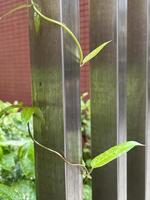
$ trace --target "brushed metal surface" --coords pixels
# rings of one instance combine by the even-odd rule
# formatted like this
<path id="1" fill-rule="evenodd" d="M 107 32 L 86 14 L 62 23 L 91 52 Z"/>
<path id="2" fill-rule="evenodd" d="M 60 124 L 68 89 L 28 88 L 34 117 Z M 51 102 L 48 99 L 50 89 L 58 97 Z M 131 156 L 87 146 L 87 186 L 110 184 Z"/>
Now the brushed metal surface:
<path id="1" fill-rule="evenodd" d="M 81 154 L 81 139 L 79 122 L 80 118 L 79 99 L 79 64 L 74 58 L 73 52 L 76 49 L 74 44 L 68 35 L 62 33 L 60 27 L 48 23 L 41 19 L 40 33 L 36 33 L 34 27 L 33 19 L 31 13 L 30 28 L 31 50 L 32 83 L 33 81 L 33 104 L 41 108 L 44 114 L 45 120 L 45 126 L 40 127 L 40 123 L 34 120 L 34 132 L 36 139 L 46 146 L 51 148 L 63 154 L 65 153 L 67 157 L 70 161 L 77 162 L 80 160 Z M 64 162 L 56 156 L 47 152 L 36 146 L 35 148 L 36 160 L 36 180 L 37 200 L 57 200 L 59 199 L 64 200 L 66 199 L 81 200 L 81 178 L 79 169 L 71 169 L 65 166 Z M 78 12 L 78 6 L 73 4 L 78 4 L 76 0 L 71 3 L 67 0 L 65 2 L 58 0 L 54 1 L 46 0 L 38 0 L 38 1 L 43 13 L 52 18 L 60 21 L 61 20 L 66 23 L 78 34 L 78 19 L 75 17 Z M 71 15 L 67 19 L 66 14 Z M 69 197 L 72 193 L 72 198 Z"/>
<path id="2" fill-rule="evenodd" d="M 128 2 L 128 54 L 127 85 L 127 101 L 128 99 L 127 107 L 128 111 L 127 112 L 127 124 L 128 140 L 135 140 L 145 144 L 145 116 L 146 94 L 146 58 L 147 26 L 146 20 L 147 12 L 147 0 L 133 0 Z M 128 191 L 128 200 L 134 200 L 132 199 L 141 200 L 145 199 L 145 148 L 136 148 L 128 154 L 128 173 L 127 171 L 128 185 L 127 189 Z"/>
<path id="3" fill-rule="evenodd" d="M 62 31 L 62 53 L 63 61 L 62 59 L 63 67 L 63 78 L 64 112 L 64 120 L 65 126 L 64 128 L 65 154 L 67 158 L 75 163 L 80 163 L 82 154 L 81 136 L 80 113 L 80 74 L 79 53 L 78 48 L 70 36 L 66 32 Z M 65 186 L 66 184 L 66 200 L 82 200 L 82 179 L 80 169 L 75 167 L 71 167 L 66 165 L 65 171 L 66 179 Z M 62 8 L 61 17 L 63 22 L 74 32 L 77 37 L 79 37 L 79 0 L 61 0 L 61 10 Z"/>
<path id="4" fill-rule="evenodd" d="M 117 142 L 120 143 L 126 141 L 127 137 L 127 104 L 126 100 L 127 100 L 126 90 L 126 86 L 127 62 L 127 0 L 118 0 L 117 3 Z M 118 160 L 117 165 L 117 172 L 118 190 L 117 188 L 118 194 L 118 200 L 126 200 L 127 198 L 127 162 L 126 155 L 122 155 Z"/>
<path id="5" fill-rule="evenodd" d="M 91 124 L 92 128 L 92 157 L 104 151 L 117 143 L 117 114 L 116 110 L 117 96 L 117 87 L 116 80 L 117 76 L 116 59 L 117 55 L 116 50 L 116 20 L 117 0 L 95 0 L 90 2 L 90 49 L 92 50 L 100 44 L 108 40 L 112 40 L 112 42 L 108 47 L 104 49 L 102 53 L 95 58 L 91 63 L 90 70 L 91 68 L 91 106 L 92 120 Z M 114 161 L 100 169 L 95 170 L 93 174 L 93 200 L 117 200 L 117 161 Z"/>
<path id="6" fill-rule="evenodd" d="M 145 180 L 145 200 L 149 200 L 150 198 L 150 23 L 150 1 L 148 0 L 147 1 L 147 47 L 146 51 L 147 49 L 146 68 L 146 136 L 145 140 L 146 146 L 146 160 L 145 165 L 146 163 Z"/>

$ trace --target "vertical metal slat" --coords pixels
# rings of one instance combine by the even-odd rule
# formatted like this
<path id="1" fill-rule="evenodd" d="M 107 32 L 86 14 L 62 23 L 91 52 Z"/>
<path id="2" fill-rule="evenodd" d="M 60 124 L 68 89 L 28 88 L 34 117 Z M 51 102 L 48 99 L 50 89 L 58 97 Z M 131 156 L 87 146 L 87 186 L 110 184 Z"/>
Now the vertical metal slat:
<path id="1" fill-rule="evenodd" d="M 150 1 L 148 0 L 147 1 L 147 47 L 146 51 L 147 49 L 146 68 L 146 134 L 145 138 L 146 150 L 146 159 L 145 166 L 146 164 L 145 171 L 145 200 L 149 200 L 150 198 L 150 164 L 150 24 L 149 26 L 150 20 Z"/>
<path id="2" fill-rule="evenodd" d="M 66 155 L 67 159 L 73 162 L 79 162 L 81 155 L 81 141 L 79 121 L 80 114 L 79 103 L 79 65 L 78 60 L 75 59 L 74 51 L 76 48 L 70 37 L 66 33 L 62 34 L 60 27 L 49 23 L 41 19 L 40 31 L 36 34 L 33 21 L 33 13 L 31 12 L 30 32 L 31 46 L 31 61 L 32 71 L 33 93 L 33 105 L 40 107 L 43 112 L 45 119 L 45 125 L 41 128 L 38 121 L 37 123 L 34 119 L 34 133 L 37 140 L 46 146 Z M 64 200 L 66 199 L 81 200 L 81 181 L 80 170 L 75 168 L 71 168 L 67 166 L 65 171 L 65 163 L 55 155 L 45 151 L 35 145 L 36 161 L 36 178 L 37 200 L 57 200 L 59 199 Z M 59 21 L 62 20 L 70 26 L 72 26 L 72 30 L 78 34 L 79 29 L 78 20 L 75 16 L 78 12 L 77 0 L 70 2 L 66 0 L 65 3 L 59 0 L 55 1 L 39 0 L 37 2 L 40 6 L 43 13 L 48 16 Z M 65 13 L 70 14 L 70 18 L 66 18 Z M 73 7 L 75 3 L 77 7 Z"/>
<path id="3" fill-rule="evenodd" d="M 127 63 L 127 0 L 118 0 L 117 11 L 117 142 L 120 143 L 126 141 L 127 135 L 127 118 L 126 120 L 127 115 L 126 96 L 126 83 Z M 117 164 L 118 188 L 118 200 L 126 200 L 127 198 L 127 172 L 126 155 L 119 157 Z"/>
<path id="4" fill-rule="evenodd" d="M 145 116 L 146 94 L 146 53 L 147 31 L 147 25 L 146 20 L 147 14 L 146 10 L 147 10 L 147 0 L 133 0 L 128 2 L 128 58 L 127 81 L 127 118 L 128 140 L 135 140 L 145 144 Z M 137 148 L 133 150 L 128 154 L 128 171 L 127 175 L 128 181 L 128 200 L 132 200 L 134 199 L 138 200 L 145 199 L 145 148 Z"/>
<path id="5" fill-rule="evenodd" d="M 91 68 L 91 96 L 92 130 L 92 155 L 94 156 L 104 151 L 117 143 L 117 126 L 116 128 L 117 120 L 116 105 L 117 99 L 116 90 L 117 92 L 116 83 L 116 20 L 116 14 L 117 4 L 116 0 L 109 1 L 109 0 L 95 0 L 90 2 L 90 28 L 91 32 L 90 39 L 90 49 L 93 49 L 105 41 L 112 40 L 112 43 L 108 47 L 104 49 L 102 53 L 95 58 L 91 63 L 90 70 Z M 104 200 L 108 199 L 115 200 L 117 199 L 117 161 L 114 161 L 100 169 L 95 170 L 93 174 L 93 200 L 97 200 L 99 199 Z"/>
<path id="6" fill-rule="evenodd" d="M 67 158 L 75 163 L 81 163 L 82 149 L 81 141 L 80 122 L 80 77 L 79 54 L 78 48 L 72 38 L 66 32 L 62 31 L 62 52 L 63 58 L 62 62 L 63 70 L 63 85 L 64 107 L 64 121 L 65 125 L 64 130 L 65 150 L 65 154 Z M 75 167 L 71 167 L 66 164 L 65 171 L 65 175 L 66 181 L 65 180 L 66 191 L 66 200 L 82 200 L 82 179 L 80 171 L 80 168 Z M 79 37 L 79 4 L 78 0 L 61 0 L 61 6 L 62 12 L 61 14 L 62 22 L 66 24 L 75 34 L 75 35 Z"/>

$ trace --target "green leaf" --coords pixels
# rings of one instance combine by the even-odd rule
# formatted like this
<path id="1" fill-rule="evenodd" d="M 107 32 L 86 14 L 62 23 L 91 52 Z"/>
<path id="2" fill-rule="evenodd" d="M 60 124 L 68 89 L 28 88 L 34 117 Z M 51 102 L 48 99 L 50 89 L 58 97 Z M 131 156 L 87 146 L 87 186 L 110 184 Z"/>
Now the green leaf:
<path id="1" fill-rule="evenodd" d="M 91 52 L 83 59 L 83 61 L 82 65 L 83 65 L 88 62 L 92 59 L 98 54 L 99 54 L 100 51 L 112 41 L 107 41 L 109 42 L 106 42 L 102 44 Z"/>
<path id="2" fill-rule="evenodd" d="M 115 159 L 123 154 L 127 152 L 136 146 L 143 146 L 143 145 L 135 141 L 128 141 L 126 142 L 125 142 L 121 144 L 115 146 L 109 149 L 103 153 L 102 153 L 94 158 L 91 162 L 91 166 L 94 170 L 94 168 L 98 168 L 103 166 Z"/>
<path id="3" fill-rule="evenodd" d="M 44 123 L 44 118 L 42 113 L 40 109 L 36 107 L 24 107 L 21 114 L 22 121 L 26 124 L 30 122 L 30 121 L 33 116 L 34 115 L 41 120 L 42 123 Z"/>
<path id="4" fill-rule="evenodd" d="M 21 116 L 22 120 L 25 124 L 29 123 L 29 122 L 31 119 L 35 111 L 36 110 L 32 107 L 27 107 L 23 108 L 23 109 L 21 113 Z"/>
<path id="5" fill-rule="evenodd" d="M 83 200 L 91 200 L 92 198 L 92 187 L 90 185 L 86 184 L 83 186 Z"/>

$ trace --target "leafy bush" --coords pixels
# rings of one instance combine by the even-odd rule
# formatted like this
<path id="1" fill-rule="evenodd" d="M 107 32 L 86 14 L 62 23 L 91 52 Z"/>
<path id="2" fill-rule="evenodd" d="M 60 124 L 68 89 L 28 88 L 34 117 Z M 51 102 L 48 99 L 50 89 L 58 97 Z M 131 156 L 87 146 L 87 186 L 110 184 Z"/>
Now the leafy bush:
<path id="1" fill-rule="evenodd" d="M 28 134 L 27 127 L 23 122 L 21 118 L 21 113 L 16 109 L 12 109 L 14 110 L 8 111 L 8 115 L 4 117 L 0 118 L 0 161 L 1 159 L 0 166 L 0 198 L 5 200 L 9 199 L 13 200 L 13 195 L 15 198 L 17 192 L 17 197 L 21 200 L 36 200 L 35 193 L 35 181 L 34 158 L 34 149 L 33 144 Z M 81 96 L 81 120 L 82 128 L 81 128 L 83 139 L 83 156 L 87 166 L 90 160 L 91 155 L 90 150 L 90 140 L 91 136 L 90 131 L 90 99 L 86 100 L 87 92 Z M 90 200 L 91 194 L 91 181 L 87 180 L 85 183 L 83 200 Z M 10 102 L 3 103 L 5 102 L 0 101 L 0 111 L 9 106 L 11 106 Z M 32 128 L 32 121 L 30 124 Z"/>
<path id="2" fill-rule="evenodd" d="M 84 93 L 81 97 L 81 130 L 82 134 L 83 154 L 83 159 L 87 168 L 90 169 L 91 157 L 91 116 L 90 103 L 90 99 L 88 97 L 88 93 Z M 90 179 L 86 179 L 84 180 L 83 195 L 83 200 L 91 200 L 92 198 L 92 193 L 91 184 L 92 184 Z"/>
<path id="3" fill-rule="evenodd" d="M 1 188 L 0 193 L 1 199 L 7 199 L 14 200 L 14 196 L 16 196 L 15 192 L 20 194 L 16 197 L 20 199 L 20 200 L 35 199 L 35 186 L 34 153 L 34 148 L 33 143 L 29 137 L 27 131 L 27 124 L 31 123 L 33 114 L 41 120 L 44 120 L 43 116 L 39 108 L 33 107 L 25 107 L 20 104 L 14 105 L 7 105 L 10 104 L 1 102 L 0 115 L 0 128 L 1 132 L 0 143 L 0 178 Z M 85 177 L 84 182 L 84 200 L 88 200 L 91 199 L 91 179 L 90 181 L 92 171 L 96 168 L 99 168 L 105 165 L 137 146 L 145 146 L 135 141 L 127 141 L 112 147 L 97 156 L 91 160 L 90 145 L 90 140 L 91 136 L 90 131 L 90 100 L 84 101 L 85 93 L 81 98 L 82 110 L 81 114 L 82 122 L 83 144 L 83 164 L 79 164 L 84 170 L 85 174 L 82 175 Z M 32 138 L 32 140 L 43 148 L 47 148 Z M 54 152 L 58 155 L 59 153 L 53 150 L 49 149 L 47 150 Z M 19 112 L 18 108 L 22 108 L 22 112 Z M 29 130 L 29 135 L 32 137 L 30 132 Z M 64 156 L 60 155 L 61 159 Z M 3 184 L 9 185 L 7 186 Z"/>
<path id="4" fill-rule="evenodd" d="M 0 189 L 0 199 L 11 200 L 17 200 L 17 198 L 20 200 L 35 200 L 35 181 L 34 158 L 34 150 L 33 143 L 29 137 L 26 124 L 23 123 L 21 119 L 21 115 L 17 108 L 9 111 L 5 117 L 0 117 L 0 184 L 1 182 Z M 7 107 L 11 105 L 9 102 L 5 103 L 0 100 L 0 111 Z M 32 128 L 32 121 L 31 126 Z"/>
<path id="5" fill-rule="evenodd" d="M 28 134 L 27 127 L 22 121 L 21 117 L 21 113 L 16 109 L 12 109 L 14 110 L 9 111 L 7 116 L 0 118 L 0 161 L 1 159 L 0 166 L 0 184 L 1 182 L 0 189 L 0 198 L 7 200 L 13 200 L 17 193 L 20 200 L 36 200 L 35 193 L 35 181 L 34 158 L 34 149 L 33 144 Z M 88 166 L 90 156 L 91 158 L 90 149 L 90 140 L 91 136 L 90 131 L 90 100 L 86 100 L 87 92 L 81 96 L 81 118 L 82 128 L 81 128 L 83 139 L 83 156 L 85 161 Z M 91 192 L 91 181 L 86 181 L 84 189 L 84 200 L 90 200 Z M 11 105 L 9 102 L 3 103 L 5 102 L 0 101 L 0 111 L 7 107 Z M 32 128 L 32 121 L 30 125 Z"/>

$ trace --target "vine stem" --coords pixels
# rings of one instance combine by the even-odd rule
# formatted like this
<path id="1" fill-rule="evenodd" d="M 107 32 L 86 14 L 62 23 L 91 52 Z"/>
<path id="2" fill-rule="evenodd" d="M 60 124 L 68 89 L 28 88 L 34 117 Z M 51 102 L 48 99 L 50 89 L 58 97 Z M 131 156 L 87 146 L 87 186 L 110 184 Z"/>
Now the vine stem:
<path id="1" fill-rule="evenodd" d="M 31 132 L 29 123 L 27 124 L 28 130 L 29 135 L 34 143 L 39 146 L 43 149 L 44 149 L 52 153 L 53 153 L 59 157 L 66 163 L 71 166 L 78 167 L 79 167 L 83 170 L 84 170 L 87 176 L 89 173 L 88 169 L 83 165 L 78 163 L 73 163 L 68 160 L 63 155 L 56 151 L 50 148 L 49 148 L 42 144 L 37 141 L 33 136 Z"/>
<path id="2" fill-rule="evenodd" d="M 55 24 L 61 27 L 66 31 L 68 32 L 68 33 L 72 38 L 76 44 L 79 50 L 80 54 L 80 66 L 82 65 L 83 59 L 83 52 L 80 44 L 74 33 L 64 24 L 58 21 L 52 19 L 48 17 L 41 13 L 37 7 L 37 4 L 32 0 L 31 1 L 32 6 L 33 4 L 33 10 L 34 8 L 35 12 L 39 14 L 39 16 L 40 16 L 47 21 Z"/>
<path id="3" fill-rule="evenodd" d="M 72 38 L 77 46 L 79 50 L 80 58 L 80 67 L 84 66 L 83 65 L 83 51 L 79 42 L 77 38 L 73 32 L 64 24 L 63 23 L 56 20 L 50 18 L 46 16 L 41 12 L 40 11 L 37 7 L 39 7 L 37 3 L 34 2 L 34 0 L 31 0 L 31 4 L 23 4 L 14 8 L 15 9 L 12 9 L 8 12 L 5 14 L 1 16 L 0 15 L 0 20 L 1 20 L 7 16 L 21 9 L 25 8 L 29 8 L 33 7 L 33 9 L 38 15 L 39 13 L 39 16 L 47 21 L 57 25 L 64 29 Z"/>
<path id="4" fill-rule="evenodd" d="M 55 24 L 59 26 L 65 30 L 72 38 L 76 44 L 79 50 L 80 54 L 80 66 L 83 66 L 83 52 L 80 44 L 77 38 L 73 32 L 64 24 L 58 21 L 52 19 L 48 17 L 41 13 L 37 7 L 38 5 L 32 0 L 31 0 L 31 4 L 23 4 L 12 9 L 8 12 L 1 16 L 0 15 L 0 20 L 1 20 L 6 17 L 17 11 L 25 8 L 29 8 L 33 7 L 34 11 L 40 16 L 47 21 Z M 78 167 L 85 171 L 86 175 L 90 174 L 89 173 L 88 169 L 83 165 L 78 163 L 73 163 L 67 160 L 63 155 L 58 152 L 43 145 L 36 140 L 34 138 L 31 133 L 30 128 L 29 122 L 27 125 L 29 134 L 34 143 L 44 149 L 48 151 L 53 153 L 58 156 L 66 163 L 71 166 Z M 16 108 L 18 106 L 12 106 L 12 108 Z M 4 114 L 6 113 L 2 113 L 2 115 Z M 20 108 L 22 107 L 21 105 Z"/>
<path id="5" fill-rule="evenodd" d="M 32 4 L 23 4 L 19 6 L 18 6 L 13 9 L 12 9 L 8 12 L 1 16 L 0 15 L 0 20 L 1 20 L 9 15 L 10 15 L 15 12 L 22 9 L 27 8 L 33 7 L 32 6 Z"/>

